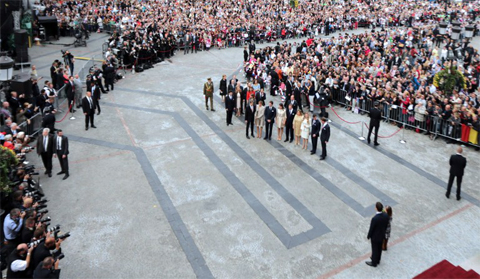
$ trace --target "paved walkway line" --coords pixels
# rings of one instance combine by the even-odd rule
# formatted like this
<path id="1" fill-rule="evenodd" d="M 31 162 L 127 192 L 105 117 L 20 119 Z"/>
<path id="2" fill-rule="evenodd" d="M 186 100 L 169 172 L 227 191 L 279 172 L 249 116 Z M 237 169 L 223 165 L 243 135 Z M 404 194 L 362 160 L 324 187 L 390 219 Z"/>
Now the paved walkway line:
<path id="1" fill-rule="evenodd" d="M 139 148 L 131 146 L 95 139 L 86 138 L 78 136 L 70 135 L 68 139 L 75 141 L 121 150 L 132 151 L 135 155 L 155 196 L 161 207 L 169 223 L 197 278 L 214 278 L 197 246 L 194 241 L 181 217 L 157 175 L 144 151 Z"/>

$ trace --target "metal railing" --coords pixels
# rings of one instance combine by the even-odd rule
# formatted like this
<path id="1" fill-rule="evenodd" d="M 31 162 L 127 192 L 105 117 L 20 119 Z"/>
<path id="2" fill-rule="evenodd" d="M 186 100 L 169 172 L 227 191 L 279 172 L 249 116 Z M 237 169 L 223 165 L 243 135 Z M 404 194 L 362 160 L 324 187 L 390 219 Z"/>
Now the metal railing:
<path id="1" fill-rule="evenodd" d="M 424 132 L 431 135 L 431 139 L 435 139 L 439 136 L 451 141 L 458 142 L 464 144 L 480 147 L 480 142 L 478 142 L 478 132 L 471 125 L 467 125 L 460 123 L 460 119 L 455 120 L 445 119 L 439 116 L 431 115 L 423 111 L 415 110 L 415 105 L 409 108 L 395 105 L 380 103 L 379 109 L 382 111 L 382 117 L 387 123 L 391 122 L 395 123 L 400 127 L 413 130 L 417 132 Z M 343 106 L 347 109 L 363 114 L 368 113 L 375 103 L 366 96 L 352 98 L 345 90 L 332 88 L 332 101 Z"/>

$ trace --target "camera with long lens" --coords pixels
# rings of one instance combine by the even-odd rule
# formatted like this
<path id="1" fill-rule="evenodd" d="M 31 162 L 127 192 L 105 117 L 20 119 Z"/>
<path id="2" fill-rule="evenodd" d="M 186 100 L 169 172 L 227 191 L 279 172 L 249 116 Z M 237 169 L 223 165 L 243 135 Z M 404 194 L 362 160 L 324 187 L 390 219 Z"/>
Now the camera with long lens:
<path id="1" fill-rule="evenodd" d="M 41 238 L 41 239 L 33 241 L 27 244 L 29 248 L 33 246 L 37 246 L 45 241 L 45 238 Z"/>

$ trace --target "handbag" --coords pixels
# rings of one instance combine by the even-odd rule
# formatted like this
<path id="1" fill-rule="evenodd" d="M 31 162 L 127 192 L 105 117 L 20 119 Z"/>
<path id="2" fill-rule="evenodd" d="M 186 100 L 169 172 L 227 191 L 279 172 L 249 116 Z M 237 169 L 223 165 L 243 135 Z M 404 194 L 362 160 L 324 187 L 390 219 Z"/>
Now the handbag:
<path id="1" fill-rule="evenodd" d="M 351 97 L 347 95 L 346 97 L 345 95 L 345 99 L 348 101 L 351 101 Z"/>

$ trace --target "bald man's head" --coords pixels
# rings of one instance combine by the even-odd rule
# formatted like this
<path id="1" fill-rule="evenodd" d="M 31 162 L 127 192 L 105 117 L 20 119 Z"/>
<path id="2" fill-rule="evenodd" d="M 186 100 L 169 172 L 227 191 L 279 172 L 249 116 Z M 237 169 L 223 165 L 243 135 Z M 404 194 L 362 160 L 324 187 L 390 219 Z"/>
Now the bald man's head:
<path id="1" fill-rule="evenodd" d="M 461 146 L 457 148 L 457 153 L 462 154 L 463 150 L 463 149 Z"/>

